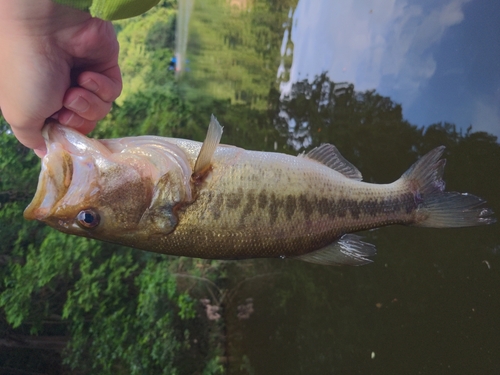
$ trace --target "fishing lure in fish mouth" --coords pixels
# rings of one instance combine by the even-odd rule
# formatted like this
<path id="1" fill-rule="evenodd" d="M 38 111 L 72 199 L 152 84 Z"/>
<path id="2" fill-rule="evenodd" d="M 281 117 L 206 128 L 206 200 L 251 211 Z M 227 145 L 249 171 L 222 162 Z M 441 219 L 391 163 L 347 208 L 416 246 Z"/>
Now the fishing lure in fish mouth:
<path id="1" fill-rule="evenodd" d="M 376 252 L 374 246 L 363 241 L 354 232 L 395 224 L 442 228 L 475 226 L 495 223 L 493 213 L 482 199 L 470 194 L 446 192 L 442 178 L 445 162 L 441 157 L 445 147 L 438 147 L 422 157 L 396 181 L 390 184 L 374 184 L 362 182 L 362 175 L 333 145 L 325 144 L 299 156 L 245 150 L 234 146 L 219 145 L 223 130 L 213 115 L 204 143 L 181 139 L 146 136 L 101 140 L 89 138 L 52 120 L 42 129 L 48 151 L 43 160 L 38 186 L 33 200 L 24 213 L 26 219 L 39 220 L 63 232 L 166 254 L 204 258 L 233 259 L 272 257 L 291 257 L 310 262 L 329 265 L 361 265 L 369 263 Z"/>

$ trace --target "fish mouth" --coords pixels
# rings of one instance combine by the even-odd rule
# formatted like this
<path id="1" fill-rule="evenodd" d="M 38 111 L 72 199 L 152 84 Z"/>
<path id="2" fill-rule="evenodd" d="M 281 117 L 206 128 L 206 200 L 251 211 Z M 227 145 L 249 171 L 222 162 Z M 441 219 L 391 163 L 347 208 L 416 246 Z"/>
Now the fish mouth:
<path id="1" fill-rule="evenodd" d="M 53 214 L 60 204 L 58 204 L 75 184 L 81 185 L 84 180 L 93 177 L 87 172 L 95 170 L 94 163 L 91 159 L 96 153 L 103 152 L 109 154 L 109 150 L 96 140 L 88 138 L 77 131 L 62 125 L 54 121 L 49 121 L 42 130 L 48 153 L 41 159 L 41 170 L 36 192 L 32 201 L 24 211 L 24 217 L 28 220 L 38 220 L 43 221 Z M 84 172 L 82 177 L 82 170 L 88 170 Z"/>
<path id="2" fill-rule="evenodd" d="M 49 216 L 54 206 L 66 193 L 71 183 L 73 172 L 73 164 L 71 156 L 68 152 L 61 148 L 57 149 L 53 149 L 42 158 L 41 171 L 36 192 L 32 201 L 24 211 L 24 217 L 29 220 L 42 220 Z"/>

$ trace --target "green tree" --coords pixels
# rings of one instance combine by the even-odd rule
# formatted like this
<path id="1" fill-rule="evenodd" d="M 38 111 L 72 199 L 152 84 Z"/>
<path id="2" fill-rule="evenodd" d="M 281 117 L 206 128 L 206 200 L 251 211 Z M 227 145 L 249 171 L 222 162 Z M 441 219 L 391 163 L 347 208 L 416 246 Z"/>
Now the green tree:
<path id="1" fill-rule="evenodd" d="M 204 284 L 217 277 L 218 271 L 217 263 L 159 256 L 77 237 L 69 237 L 35 222 L 26 222 L 21 213 L 34 193 L 39 164 L 35 154 L 20 146 L 3 121 L 0 142 L 1 180 L 0 241 L 0 304 L 2 311 L 0 346 L 19 347 L 18 352 L 8 354 L 12 366 L 24 364 L 31 348 L 44 347 L 61 353 L 67 366 L 82 373 L 116 374 L 153 374 L 196 373 L 215 374 L 223 372 L 217 359 L 221 352 L 218 336 L 220 325 L 209 321 L 199 299 L 209 296 Z M 176 281 L 184 275 L 197 276 L 188 283 Z"/>
<path id="2" fill-rule="evenodd" d="M 169 63 L 175 52 L 174 48 L 176 15 L 175 4 L 171 1 L 164 1 L 142 16 L 116 22 L 115 26 L 118 32 L 118 40 L 120 44 L 120 53 L 119 62 L 122 73 L 123 89 L 121 96 L 116 100 L 119 106 L 128 99 L 129 95 L 144 91 L 156 86 L 167 85 L 171 83 L 174 73 L 169 67 Z"/>
<path id="3" fill-rule="evenodd" d="M 187 58 L 189 61 L 186 65 L 187 72 L 183 77 L 190 87 L 188 94 L 193 96 L 192 101 L 203 95 L 220 99 L 229 99 L 232 104 L 246 104 L 259 109 L 265 109 L 270 81 L 275 82 L 277 68 L 281 60 L 280 47 L 284 29 L 283 25 L 288 19 L 289 11 L 297 4 L 296 0 L 267 1 L 263 0 L 245 1 L 210 0 L 202 2 L 196 2 L 191 16 Z"/>

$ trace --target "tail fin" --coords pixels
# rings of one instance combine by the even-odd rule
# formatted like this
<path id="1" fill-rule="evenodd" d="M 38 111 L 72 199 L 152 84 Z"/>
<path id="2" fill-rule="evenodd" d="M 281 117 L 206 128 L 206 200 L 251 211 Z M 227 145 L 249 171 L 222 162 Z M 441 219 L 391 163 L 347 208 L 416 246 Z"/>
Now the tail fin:
<path id="1" fill-rule="evenodd" d="M 480 198 L 470 194 L 453 192 L 444 192 L 445 184 L 442 177 L 446 160 L 440 158 L 446 147 L 440 146 L 424 156 L 413 165 L 400 179 L 406 180 L 413 192 L 415 201 L 418 205 L 415 226 L 443 228 L 446 227 L 464 227 L 491 224 L 496 222 L 491 209 L 484 207 L 485 201 Z"/>

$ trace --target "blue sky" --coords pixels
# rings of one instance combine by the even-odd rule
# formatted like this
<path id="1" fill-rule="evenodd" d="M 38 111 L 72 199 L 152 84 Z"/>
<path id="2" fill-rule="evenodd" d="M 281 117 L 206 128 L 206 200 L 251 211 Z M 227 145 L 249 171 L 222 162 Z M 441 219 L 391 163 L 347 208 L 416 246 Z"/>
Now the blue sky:
<path id="1" fill-rule="evenodd" d="M 333 81 L 353 82 L 357 90 L 374 89 L 402 104 L 405 118 L 415 125 L 427 125 L 442 121 L 452 122 L 465 129 L 472 123 L 474 130 L 487 131 L 500 137 L 500 0 L 344 0 L 340 1 L 322 0 L 300 0 L 293 14 L 293 23 L 288 52 L 284 42 L 282 53 L 294 54 L 290 74 L 290 82 L 282 84 L 283 93 L 290 89 L 290 83 L 307 78 L 311 78 L 325 70 Z"/>

